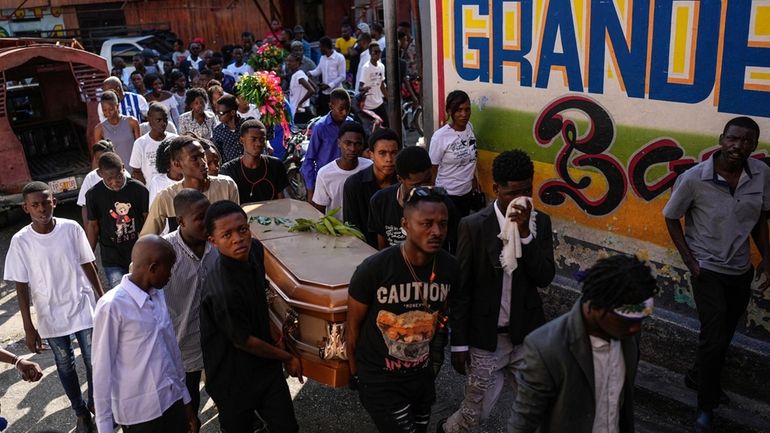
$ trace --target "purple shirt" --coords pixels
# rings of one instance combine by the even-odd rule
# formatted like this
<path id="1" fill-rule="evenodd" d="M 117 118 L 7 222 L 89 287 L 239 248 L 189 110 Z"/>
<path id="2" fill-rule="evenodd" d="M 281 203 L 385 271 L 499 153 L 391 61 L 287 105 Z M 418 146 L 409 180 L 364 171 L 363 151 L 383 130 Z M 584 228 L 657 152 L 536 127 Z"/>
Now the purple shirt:
<path id="1" fill-rule="evenodd" d="M 330 113 L 313 126 L 311 137 L 305 157 L 300 170 L 304 178 L 307 189 L 314 190 L 318 171 L 322 167 L 340 156 L 340 150 L 337 141 L 339 133 L 339 128 L 334 122 Z M 349 115 L 344 121 L 354 121 Z"/>

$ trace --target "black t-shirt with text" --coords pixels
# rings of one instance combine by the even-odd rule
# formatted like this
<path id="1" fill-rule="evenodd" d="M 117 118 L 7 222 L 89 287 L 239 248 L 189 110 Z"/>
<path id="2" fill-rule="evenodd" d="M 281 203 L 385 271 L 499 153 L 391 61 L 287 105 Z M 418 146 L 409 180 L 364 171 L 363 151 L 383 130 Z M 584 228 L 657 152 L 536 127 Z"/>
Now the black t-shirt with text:
<path id="1" fill-rule="evenodd" d="M 231 177 L 237 185 L 241 204 L 274 199 L 280 193 L 288 186 L 288 179 L 285 167 L 279 159 L 271 156 L 262 156 L 262 163 L 258 168 L 254 169 L 244 167 L 239 157 L 226 163 L 221 168 L 220 173 Z"/>
<path id="2" fill-rule="evenodd" d="M 113 266 L 127 268 L 131 261 L 131 251 L 138 238 L 144 223 L 149 206 L 149 192 L 140 182 L 129 178 L 121 190 L 114 191 L 106 187 L 105 182 L 99 182 L 86 193 L 86 200 L 87 218 L 91 221 L 98 221 L 99 227 L 99 242 L 103 266 Z"/>
<path id="3" fill-rule="evenodd" d="M 386 240 L 388 246 L 398 245 L 405 240 L 405 235 L 401 228 L 401 220 L 403 216 L 403 207 L 398 203 L 397 196 L 400 183 L 398 183 L 378 191 L 372 196 L 370 203 L 368 226 L 368 231 L 377 234 L 382 235 Z M 447 207 L 449 219 L 448 224 L 447 242 L 455 242 L 457 226 L 459 222 L 455 206 L 451 200 L 447 197 L 444 201 Z"/>
<path id="4" fill-rule="evenodd" d="M 459 285 L 459 265 L 454 257 L 442 250 L 435 257 L 435 279 L 430 283 L 433 263 L 413 269 L 420 281 L 415 281 L 402 255 L 400 246 L 387 248 L 363 261 L 353 274 L 349 287 L 349 296 L 368 306 L 367 315 L 362 323 L 356 347 L 356 358 L 359 376 L 369 381 L 394 377 L 403 377 L 421 373 L 429 364 L 429 346 L 435 331 L 439 309 L 446 315 L 444 306 L 451 290 Z"/>

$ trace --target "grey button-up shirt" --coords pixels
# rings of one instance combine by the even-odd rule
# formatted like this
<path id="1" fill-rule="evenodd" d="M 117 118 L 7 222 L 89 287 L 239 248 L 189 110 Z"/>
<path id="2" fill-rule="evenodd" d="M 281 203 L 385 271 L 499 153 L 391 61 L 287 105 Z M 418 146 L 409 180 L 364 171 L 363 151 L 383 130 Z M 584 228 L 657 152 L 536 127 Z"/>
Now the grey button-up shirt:
<path id="1" fill-rule="evenodd" d="M 164 289 L 167 308 L 174 328 L 181 353 L 185 372 L 191 372 L 203 370 L 203 362 L 200 339 L 200 304 L 201 284 L 209 264 L 215 262 L 219 252 L 207 242 L 203 256 L 199 259 L 184 242 L 178 230 L 164 236 L 172 245 L 176 254 L 176 261 L 172 269 L 171 278 Z"/>
<path id="2" fill-rule="evenodd" d="M 685 238 L 691 251 L 702 268 L 723 274 L 738 275 L 747 271 L 751 266 L 749 237 L 760 217 L 762 211 L 770 210 L 770 167 L 755 158 L 748 159 L 736 188 L 732 194 L 727 183 L 715 170 L 714 161 L 719 152 L 680 175 L 675 184 L 669 201 L 663 211 L 665 218 L 678 219 L 685 217 Z"/>

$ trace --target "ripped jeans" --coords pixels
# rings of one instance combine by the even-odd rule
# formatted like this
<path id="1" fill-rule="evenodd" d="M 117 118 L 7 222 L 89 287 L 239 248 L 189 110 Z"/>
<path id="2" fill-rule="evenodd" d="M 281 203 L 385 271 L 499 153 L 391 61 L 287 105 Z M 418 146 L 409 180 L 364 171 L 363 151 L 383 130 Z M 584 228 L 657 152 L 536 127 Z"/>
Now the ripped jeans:
<path id="1" fill-rule="evenodd" d="M 69 335 L 59 337 L 47 338 L 47 342 L 53 352 L 57 368 L 57 372 L 65 392 L 71 403 L 71 405 L 77 416 L 83 416 L 87 415 L 89 411 L 89 407 L 93 402 L 92 370 L 91 361 L 92 328 L 88 328 Z M 88 388 L 88 404 L 84 401 L 81 393 L 80 382 L 77 373 L 76 368 L 74 351 L 72 345 L 72 339 L 73 336 L 77 339 L 86 369 Z"/>
<path id="2" fill-rule="evenodd" d="M 500 333 L 497 338 L 497 350 L 491 352 L 471 347 L 469 351 L 470 363 L 465 389 L 464 399 L 459 409 L 447 419 L 443 429 L 448 433 L 462 432 L 479 425 L 481 421 L 487 419 L 501 393 L 506 379 L 516 391 L 515 371 L 523 366 L 523 353 L 522 346 L 513 344 L 508 334 Z"/>

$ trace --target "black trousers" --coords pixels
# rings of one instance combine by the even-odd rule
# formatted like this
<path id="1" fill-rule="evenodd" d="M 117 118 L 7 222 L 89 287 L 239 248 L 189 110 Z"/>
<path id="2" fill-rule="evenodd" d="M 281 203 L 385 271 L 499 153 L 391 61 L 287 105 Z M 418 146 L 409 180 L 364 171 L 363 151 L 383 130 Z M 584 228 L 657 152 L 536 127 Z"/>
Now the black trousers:
<path id="1" fill-rule="evenodd" d="M 330 110 L 329 106 L 330 100 L 330 96 L 320 92 L 318 95 L 316 102 L 316 115 L 321 116 L 327 114 Z"/>
<path id="2" fill-rule="evenodd" d="M 389 378 L 385 380 L 373 382 L 362 379 L 359 383 L 359 397 L 362 404 L 371 417 L 380 433 L 405 433 L 409 432 L 426 433 L 429 422 L 431 407 L 435 394 L 432 369 L 426 368 L 419 376 L 400 379 Z"/>
<path id="3" fill-rule="evenodd" d="M 456 209 L 458 221 L 464 217 L 469 215 L 473 210 L 473 196 L 472 191 L 461 196 L 449 195 L 448 196 L 453 203 Z"/>
<path id="4" fill-rule="evenodd" d="M 252 433 L 261 423 L 256 415 L 257 412 L 264 421 L 270 432 L 281 433 L 294 433 L 299 430 L 294 411 L 289 389 L 281 369 L 271 369 L 265 371 L 265 376 L 257 391 L 257 398 L 249 404 L 244 405 L 243 402 L 238 402 L 237 406 L 231 404 L 216 402 L 219 413 L 219 420 L 222 430 L 227 433 Z"/>
<path id="5" fill-rule="evenodd" d="M 372 110 L 374 112 L 383 119 L 382 127 L 386 127 L 385 128 L 389 127 L 389 123 L 387 107 L 387 103 L 384 103 Z"/>
<path id="6" fill-rule="evenodd" d="M 142 423 L 129 426 L 122 426 L 123 431 L 127 433 L 187 433 L 187 421 L 183 401 L 179 400 L 166 410 L 160 417 L 153 420 Z"/>
<path id="7" fill-rule="evenodd" d="M 200 404 L 200 383 L 201 379 L 202 371 L 196 371 L 194 372 L 187 372 L 185 375 L 185 379 L 186 387 L 190 395 L 191 399 L 191 405 L 194 412 L 199 421 L 199 425 L 198 432 L 200 429 L 200 420 L 199 416 Z"/>
<path id="8" fill-rule="evenodd" d="M 721 387 L 720 380 L 726 354 L 740 317 L 745 313 L 751 294 L 750 287 L 754 272 L 753 268 L 741 275 L 728 275 L 702 269 L 699 276 L 691 279 L 700 325 L 700 331 L 695 365 L 692 374 L 698 381 L 698 404 L 701 409 L 713 409 L 718 406 Z"/>

